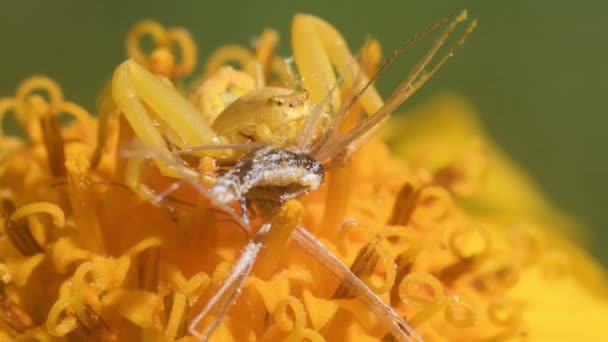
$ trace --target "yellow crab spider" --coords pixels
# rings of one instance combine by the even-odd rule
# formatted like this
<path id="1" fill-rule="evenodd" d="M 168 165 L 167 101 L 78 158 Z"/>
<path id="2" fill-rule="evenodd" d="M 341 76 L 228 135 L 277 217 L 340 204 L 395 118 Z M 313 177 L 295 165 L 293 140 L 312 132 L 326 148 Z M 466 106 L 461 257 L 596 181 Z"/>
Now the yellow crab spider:
<path id="1" fill-rule="evenodd" d="M 310 95 L 310 100 L 292 89 L 260 88 L 238 98 L 219 113 L 212 123 L 206 122 L 202 115 L 167 82 L 157 77 L 132 61 L 125 62 L 116 70 L 113 80 L 114 99 L 147 149 L 155 152 L 150 155 L 164 174 L 182 179 L 192 184 L 213 201 L 224 206 L 244 198 L 259 204 L 270 217 L 282 207 L 285 201 L 315 190 L 323 182 L 324 170 L 323 165 L 330 165 L 346 160 L 383 123 L 394 110 L 417 90 L 444 64 L 475 26 L 474 20 L 461 37 L 437 63 L 430 65 L 433 58 L 459 23 L 466 19 L 466 11 L 446 17 L 418 35 L 389 58 L 380 68 L 379 73 L 403 50 L 428 32 L 453 19 L 436 42 L 384 104 L 352 56 L 340 34 L 330 25 L 315 17 L 304 15 L 295 16 L 292 32 L 295 60 L 301 75 L 303 85 Z M 190 323 L 188 332 L 204 340 L 209 338 L 238 293 L 244 281 L 250 273 L 265 238 L 273 226 L 267 221 L 247 245 L 229 276 L 199 314 Z M 321 261 L 378 314 L 388 330 L 399 341 L 421 340 L 414 330 L 355 276 L 334 256 L 308 233 L 300 227 L 293 238 L 307 251 Z M 178 148 L 188 148 L 197 155 L 236 161 L 236 165 L 208 191 L 196 183 L 197 172 L 190 168 L 168 147 L 165 139 Z M 369 116 L 345 133 L 339 132 L 347 111 L 358 100 Z M 231 147 L 243 145 L 234 135 L 229 134 L 231 128 L 251 142 L 268 141 L 271 145 L 242 156 Z M 331 90 L 336 82 L 333 66 L 339 70 L 351 69 L 352 75 L 346 72 L 343 81 L 352 94 L 341 107 L 339 95 Z M 198 332 L 197 325 L 218 304 L 220 310 L 202 334 Z M 135 172 L 128 172 L 128 184 L 141 193 L 142 189 Z M 281 127 L 298 120 L 299 132 L 283 131 Z M 256 131 L 263 125 L 277 128 L 260 134 Z M 133 157 L 129 163 L 140 163 L 133 170 L 141 168 L 142 158 Z M 279 131 L 282 141 L 274 141 L 271 136 Z"/>
<path id="2" fill-rule="evenodd" d="M 338 68 L 352 67 L 352 74 L 362 74 L 339 33 L 332 27 L 318 18 L 307 15 L 296 15 L 293 24 L 294 57 L 302 76 L 302 82 L 306 91 L 275 87 L 252 88 L 246 74 L 231 69 L 221 69 L 200 86 L 223 89 L 229 80 L 237 86 L 250 91 L 237 99 L 219 113 L 200 111 L 178 93 L 169 80 L 154 75 L 136 61 L 144 58 L 135 53 L 136 59 L 126 61 L 117 68 L 112 79 L 112 95 L 118 107 L 124 114 L 138 138 L 149 148 L 158 152 L 162 158 L 156 158 L 155 162 L 164 175 L 177 176 L 171 165 L 178 165 L 179 161 L 168 147 L 165 139 L 179 149 L 187 149 L 192 146 L 215 145 L 215 152 L 206 149 L 194 152 L 200 156 L 207 155 L 220 160 L 237 160 L 239 150 L 229 149 L 219 150 L 219 146 L 266 140 L 275 146 L 281 147 L 290 145 L 313 108 L 312 103 L 318 103 L 336 81 L 332 65 Z M 143 198 L 151 200 L 156 198 L 154 192 L 140 182 L 139 176 L 145 163 L 145 159 L 133 157 L 129 162 L 126 183 Z M 361 98 L 367 112 L 372 113 L 383 103 L 375 88 L 371 87 Z M 149 22 L 144 22 L 154 37 L 161 36 L 159 28 Z M 330 106 L 336 109 L 339 104 L 337 93 L 333 93 Z M 317 134 L 311 134 L 311 139 L 317 137 L 323 130 L 323 120 L 319 120 Z M 201 110 L 215 99 L 202 100 Z M 351 86 L 353 79 L 345 76 L 344 85 Z M 188 169 L 192 176 L 196 176 L 194 170 Z M 366 83 L 366 77 L 362 76 L 361 83 Z M 128 37 L 139 36 L 131 33 Z M 206 95 L 210 91 L 200 91 Z M 139 33 L 146 30 L 138 29 Z"/>

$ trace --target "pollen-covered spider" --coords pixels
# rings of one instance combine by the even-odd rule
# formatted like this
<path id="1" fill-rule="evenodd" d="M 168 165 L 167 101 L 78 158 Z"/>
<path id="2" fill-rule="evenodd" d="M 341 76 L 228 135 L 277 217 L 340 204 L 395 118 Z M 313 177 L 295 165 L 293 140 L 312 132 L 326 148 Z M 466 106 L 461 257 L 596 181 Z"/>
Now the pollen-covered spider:
<path id="1" fill-rule="evenodd" d="M 279 87 L 268 87 L 268 72 L 264 65 L 245 65 L 243 69 L 251 68 L 249 73 L 228 68 L 220 68 L 201 83 L 190 95 L 190 102 L 178 92 L 169 80 L 155 75 L 133 60 L 126 61 L 116 69 L 112 82 L 112 94 L 118 108 L 125 116 L 144 148 L 130 152 L 126 183 L 143 198 L 160 202 L 166 191 L 159 195 L 139 180 L 147 158 L 151 158 L 162 173 L 191 184 L 220 209 L 232 216 L 250 236 L 254 233 L 246 213 L 249 207 L 265 220 L 246 246 L 226 280 L 189 325 L 190 333 L 204 340 L 209 338 L 236 297 L 243 283 L 250 273 L 266 238 L 272 231 L 271 219 L 294 199 L 317 189 L 324 182 L 326 170 L 339 167 L 383 125 L 393 111 L 419 89 L 447 60 L 475 26 L 474 20 L 459 38 L 436 63 L 431 64 L 433 58 L 459 23 L 467 19 L 464 11 L 447 16 L 420 33 L 390 56 L 372 76 L 365 75 L 364 58 L 355 59 L 340 34 L 329 24 L 314 16 L 297 15 L 293 22 L 292 33 L 293 55 L 301 81 Z M 377 314 L 393 337 L 400 341 L 421 340 L 417 333 L 304 228 L 294 226 L 293 239 L 320 261 Z M 384 103 L 372 84 L 375 79 L 397 55 L 423 36 L 447 22 L 447 27 L 422 59 L 414 67 L 389 98 Z M 192 167 L 192 159 L 211 161 L 227 168 L 225 173 L 202 175 L 198 168 Z M 197 325 L 218 305 L 214 318 L 200 333 Z M 243 214 L 238 216 L 231 205 L 240 202 Z"/>

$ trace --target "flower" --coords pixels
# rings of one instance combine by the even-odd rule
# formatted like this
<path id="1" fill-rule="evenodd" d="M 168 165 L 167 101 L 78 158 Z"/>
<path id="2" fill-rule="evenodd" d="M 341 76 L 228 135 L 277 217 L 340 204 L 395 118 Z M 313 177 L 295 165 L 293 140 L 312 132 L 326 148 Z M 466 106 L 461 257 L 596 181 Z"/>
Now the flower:
<path id="1" fill-rule="evenodd" d="M 489 140 L 475 119 L 471 106 L 456 96 L 442 96 L 387 124 L 382 140 L 374 137 L 346 163 L 328 172 L 329 182 L 299 201 L 287 201 L 271 219 L 272 226 L 250 277 L 211 339 L 216 340 L 330 340 L 371 341 L 392 339 L 380 317 L 347 286 L 288 237 L 300 223 L 372 290 L 429 341 L 453 340 L 494 341 L 511 339 L 550 340 L 598 340 L 603 336 L 601 320 L 608 313 L 605 274 L 586 254 L 559 234 L 574 234 L 575 223 L 551 207 L 519 168 Z M 0 99 L 0 116 L 11 110 L 27 134 L 27 140 L 0 135 L 0 195 L 2 218 L 0 245 L 0 335 L 3 340 L 97 339 L 102 340 L 194 340 L 186 326 L 220 288 L 247 241 L 242 231 L 191 188 L 181 187 L 161 202 L 132 191 L 124 182 L 130 168 L 117 151 L 135 134 L 113 103 L 109 87 L 102 94 L 96 118 L 78 105 L 65 101 L 60 86 L 46 77 L 33 77 L 22 82 L 14 97 Z M 253 60 L 263 65 L 263 78 L 286 87 L 294 78 L 274 54 L 277 33 L 265 30 L 254 52 L 233 45 L 220 48 L 208 61 L 205 77 L 189 100 L 202 103 L 203 115 L 214 118 L 229 103 L 255 86 L 247 77 L 260 71 L 247 68 Z M 165 28 L 149 20 L 135 27 L 128 39 L 128 53 L 140 64 L 176 83 L 193 69 L 195 48 L 187 31 Z M 380 58 L 378 42 L 370 41 L 362 50 L 361 61 L 366 73 L 372 74 Z M 150 164 L 145 182 L 150 189 L 168 189 L 175 181 Z M 152 34 L 159 46 L 149 57 L 137 50 L 137 40 L 145 33 Z M 216 169 L 213 160 L 203 158 L 197 165 L 201 174 Z M 218 88 L 208 80 L 233 82 L 219 98 L 213 94 Z M 229 59 L 239 60 L 247 73 L 221 67 Z M 62 126 L 58 119 L 59 112 L 71 114 L 76 120 Z M 182 61 L 178 63 L 170 46 L 181 43 Z M 200 326 L 213 322 L 213 313 Z"/>

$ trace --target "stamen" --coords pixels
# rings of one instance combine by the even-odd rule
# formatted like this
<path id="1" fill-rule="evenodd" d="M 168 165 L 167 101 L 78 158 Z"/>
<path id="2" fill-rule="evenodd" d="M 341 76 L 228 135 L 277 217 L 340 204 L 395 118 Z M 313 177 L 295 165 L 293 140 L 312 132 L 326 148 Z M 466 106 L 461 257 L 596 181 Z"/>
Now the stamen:
<path id="1" fill-rule="evenodd" d="M 17 334 L 14 335 L 21 335 L 26 331 L 33 328 L 36 325 L 32 318 L 22 307 L 6 296 L 3 288 L 0 297 L 0 324 L 8 327 Z"/>
<path id="2" fill-rule="evenodd" d="M 372 274 L 380 257 L 376 252 L 379 241 L 374 241 L 369 243 L 360 249 L 353 263 L 350 268 L 350 271 L 359 278 L 366 277 Z M 345 283 L 341 283 L 332 296 L 333 299 L 352 298 L 356 298 L 356 294 L 351 291 Z"/>
<path id="3" fill-rule="evenodd" d="M 48 159 L 49 167 L 53 176 L 58 177 L 62 177 L 66 175 L 65 162 L 65 155 L 63 139 L 61 133 L 59 121 L 57 116 L 51 113 L 48 113 L 40 118 L 40 122 L 43 140 L 46 147 Z"/>
<path id="4" fill-rule="evenodd" d="M 205 67 L 204 78 L 208 78 L 223 66 L 230 64 L 229 62 L 237 62 L 242 67 L 246 66 L 253 58 L 252 53 L 246 48 L 236 45 L 224 45 L 213 52 L 207 60 L 207 63 Z"/>
<path id="5" fill-rule="evenodd" d="M 389 225 L 399 225 L 406 226 L 408 223 L 412 213 L 415 209 L 416 200 L 417 196 L 414 187 L 411 183 L 405 183 L 402 187 L 397 196 L 393 205 L 393 208 L 391 216 L 387 223 Z"/>
<path id="6" fill-rule="evenodd" d="M 272 227 L 268 233 L 264 241 L 265 247 L 261 252 L 254 273 L 261 278 L 264 279 L 270 276 L 281 254 L 284 253 L 287 242 L 293 231 L 300 223 L 303 213 L 303 206 L 298 200 L 289 200 L 281 207 L 272 219 L 271 224 Z"/>
<path id="7" fill-rule="evenodd" d="M 42 134 L 40 124 L 38 121 L 40 115 L 44 113 L 57 113 L 57 109 L 60 103 L 63 102 L 63 94 L 61 88 L 52 80 L 46 77 L 40 76 L 34 76 L 23 81 L 17 89 L 15 97 L 15 113 L 21 126 L 26 132 L 32 142 L 38 142 L 42 140 Z M 48 102 L 38 97 L 41 101 L 35 100 L 39 103 L 44 103 L 48 104 L 48 109 L 36 113 L 32 113 L 31 103 L 31 97 L 37 95 L 32 95 L 37 89 L 47 94 Z"/>
<path id="8" fill-rule="evenodd" d="M 161 253 L 160 245 L 153 245 L 142 250 L 137 257 L 138 284 L 140 289 L 149 291 L 153 293 L 156 293 L 158 289 L 159 277 L 159 266 L 161 257 Z M 133 254 L 133 251 L 129 252 Z"/>
<path id="9" fill-rule="evenodd" d="M 32 234 L 28 226 L 28 222 L 23 218 L 14 222 L 10 217 L 14 214 L 16 209 L 15 205 L 10 199 L 2 199 L 2 206 L 0 209 L 1 215 L 5 220 L 5 225 L 4 229 L 12 243 L 19 251 L 24 256 L 31 256 L 44 251 Z"/>
<path id="10" fill-rule="evenodd" d="M 196 60 L 197 49 L 191 36 L 187 30 L 180 28 L 176 28 L 166 29 L 156 21 L 150 20 L 139 21 L 129 32 L 126 41 L 126 46 L 127 54 L 141 65 L 154 72 L 172 79 L 178 78 L 189 74 L 193 70 Z M 153 53 L 149 56 L 141 50 L 141 42 L 144 36 L 150 36 L 154 44 Z M 178 53 L 174 48 L 180 48 L 181 63 L 177 64 L 175 62 Z"/>
<path id="11" fill-rule="evenodd" d="M 76 154 L 71 156 L 66 162 L 66 166 L 68 174 L 68 185 L 69 197 L 73 216 L 78 228 L 80 242 L 90 250 L 99 253 L 103 253 L 105 244 L 96 208 L 97 203 L 94 199 L 94 191 L 89 168 L 89 161 L 83 154 Z"/>
<path id="12" fill-rule="evenodd" d="M 41 213 L 45 213 L 50 215 L 53 220 L 54 225 L 59 228 L 63 228 L 65 224 L 65 217 L 63 211 L 60 207 L 55 204 L 47 202 L 36 202 L 30 204 L 24 205 L 15 210 L 10 217 L 10 220 L 15 221 L 26 217 L 32 215 Z"/>
<path id="13" fill-rule="evenodd" d="M 353 167 L 351 161 L 334 168 L 330 174 L 329 179 L 322 224 L 323 230 L 318 233 L 332 239 L 336 238 L 339 232 L 340 225 L 344 222 L 345 218 L 351 191 L 351 187 L 352 171 Z"/>
<path id="14" fill-rule="evenodd" d="M 174 292 L 167 297 L 170 299 L 165 302 L 165 308 L 171 307 L 167 324 L 165 330 L 165 337 L 171 341 L 178 339 L 185 335 L 186 331 L 186 318 L 188 309 L 185 295 L 178 292 Z"/>
<path id="15" fill-rule="evenodd" d="M 300 300 L 292 296 L 288 296 L 277 303 L 273 316 L 279 329 L 289 333 L 285 339 L 285 341 L 302 341 L 321 342 L 326 340 L 316 331 L 305 327 L 307 320 L 306 313 L 304 306 Z M 293 313 L 293 319 L 289 319 L 287 312 L 288 307 Z"/>
<path id="16" fill-rule="evenodd" d="M 255 46 L 255 58 L 261 66 L 263 71 L 263 79 L 267 81 L 271 79 L 272 73 L 272 63 L 274 59 L 274 54 L 278 43 L 279 37 L 278 33 L 274 30 L 270 29 L 265 29 L 256 41 Z"/>

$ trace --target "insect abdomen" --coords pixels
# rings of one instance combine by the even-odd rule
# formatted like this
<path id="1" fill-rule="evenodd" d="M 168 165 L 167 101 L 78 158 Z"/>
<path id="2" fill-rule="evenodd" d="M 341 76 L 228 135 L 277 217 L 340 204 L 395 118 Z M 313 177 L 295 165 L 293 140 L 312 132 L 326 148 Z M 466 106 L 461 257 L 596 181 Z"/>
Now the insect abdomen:
<path id="1" fill-rule="evenodd" d="M 211 191 L 219 201 L 226 204 L 241 199 L 242 196 L 251 197 L 247 195 L 256 190 L 260 190 L 268 195 L 268 189 L 272 189 L 272 198 L 265 198 L 265 200 L 274 200 L 279 203 L 288 198 L 293 198 L 310 191 L 317 189 L 324 181 L 324 171 L 321 164 L 306 154 L 276 149 L 264 149 L 242 158 L 236 166 L 219 179 Z M 251 200 L 255 200 L 255 196 L 252 196 Z"/>

